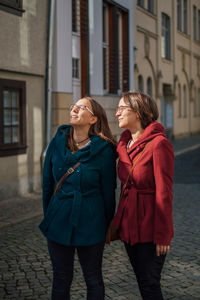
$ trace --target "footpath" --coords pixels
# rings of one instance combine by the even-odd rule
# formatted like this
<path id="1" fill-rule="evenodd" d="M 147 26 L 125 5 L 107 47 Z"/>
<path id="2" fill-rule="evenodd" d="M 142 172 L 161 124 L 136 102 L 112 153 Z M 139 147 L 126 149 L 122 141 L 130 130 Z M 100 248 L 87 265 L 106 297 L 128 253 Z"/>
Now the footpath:
<path id="1" fill-rule="evenodd" d="M 41 192 L 33 193 L 21 196 L 18 196 L 1 200 L 0 201 L 0 229 L 7 228 L 5 227 L 11 226 L 36 217 L 42 215 L 42 205 Z M 200 134 L 192 136 L 186 138 L 171 141 L 174 148 L 175 154 L 176 157 L 187 152 L 200 148 Z"/>

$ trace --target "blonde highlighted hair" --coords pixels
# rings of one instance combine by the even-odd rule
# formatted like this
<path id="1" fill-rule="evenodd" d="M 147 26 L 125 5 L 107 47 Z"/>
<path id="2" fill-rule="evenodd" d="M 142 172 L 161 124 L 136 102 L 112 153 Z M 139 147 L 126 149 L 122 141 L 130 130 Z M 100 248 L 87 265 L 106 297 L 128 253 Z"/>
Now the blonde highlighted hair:
<path id="1" fill-rule="evenodd" d="M 154 99 L 148 95 L 140 92 L 134 91 L 128 91 L 123 94 L 122 97 L 125 103 L 129 105 L 138 115 L 143 129 L 144 129 L 152 122 L 157 120 L 159 116 L 159 113 L 157 105 Z"/>

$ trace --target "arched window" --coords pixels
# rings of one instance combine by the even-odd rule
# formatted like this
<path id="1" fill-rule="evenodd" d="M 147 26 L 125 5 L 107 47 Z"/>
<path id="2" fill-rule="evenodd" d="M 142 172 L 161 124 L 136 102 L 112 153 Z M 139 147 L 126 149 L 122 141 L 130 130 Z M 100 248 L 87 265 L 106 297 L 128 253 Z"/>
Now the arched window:
<path id="1" fill-rule="evenodd" d="M 181 86 L 179 83 L 178 88 L 178 116 L 181 117 L 182 115 L 182 103 L 181 90 Z"/>
<path id="2" fill-rule="evenodd" d="M 186 85 L 184 85 L 183 88 L 183 117 L 186 117 L 187 115 L 187 92 Z"/>
<path id="3" fill-rule="evenodd" d="M 138 78 L 138 90 L 141 92 L 143 92 L 143 79 L 142 75 L 139 75 Z"/>
<path id="4" fill-rule="evenodd" d="M 151 96 L 152 96 L 152 81 L 151 77 L 148 77 L 147 80 L 147 94 Z"/>

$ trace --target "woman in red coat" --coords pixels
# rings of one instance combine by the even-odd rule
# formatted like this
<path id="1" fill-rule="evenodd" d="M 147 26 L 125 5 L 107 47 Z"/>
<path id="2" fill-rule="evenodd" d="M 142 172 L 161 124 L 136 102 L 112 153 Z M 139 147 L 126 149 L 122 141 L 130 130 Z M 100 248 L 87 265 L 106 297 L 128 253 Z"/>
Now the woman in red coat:
<path id="1" fill-rule="evenodd" d="M 143 300 L 161 300 L 163 298 L 160 286 L 160 278 L 162 269 L 166 255 L 169 250 L 171 240 L 173 236 L 172 203 L 172 194 L 174 159 L 174 154 L 173 149 L 169 141 L 167 140 L 163 126 L 156 121 L 159 115 L 157 106 L 153 99 L 142 93 L 132 92 L 128 92 L 124 94 L 119 103 L 116 114 L 118 118 L 120 128 L 127 129 L 122 133 L 117 150 L 119 155 L 118 174 L 121 181 L 123 194 L 116 213 L 113 224 L 118 231 L 121 239 L 124 243 L 128 255 L 137 279 L 141 295 Z"/>

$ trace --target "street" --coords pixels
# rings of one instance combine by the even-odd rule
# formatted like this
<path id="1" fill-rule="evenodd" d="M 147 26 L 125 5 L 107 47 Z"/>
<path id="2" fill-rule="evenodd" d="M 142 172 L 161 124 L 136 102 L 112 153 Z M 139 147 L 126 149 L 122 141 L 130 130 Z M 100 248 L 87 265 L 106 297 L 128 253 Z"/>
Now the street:
<path id="1" fill-rule="evenodd" d="M 174 188 L 174 216 L 175 236 L 172 243 L 170 252 L 166 260 L 162 275 L 162 287 L 165 300 L 194 300 L 200 299 L 200 237 L 199 233 L 200 225 L 200 148 L 175 157 L 175 165 Z M 19 300 L 28 300 L 50 299 L 51 281 L 52 276 L 50 263 L 47 251 L 46 242 L 38 228 L 41 217 L 36 217 L 32 219 L 0 230 L 0 299 Z M 103 270 L 106 294 L 106 300 L 137 300 L 141 299 L 135 278 L 128 260 L 122 243 L 118 240 L 105 248 L 103 266 Z M 74 278 L 71 293 L 71 299 L 79 300 L 86 299 L 86 290 L 85 285 L 77 258 L 75 264 Z"/>

